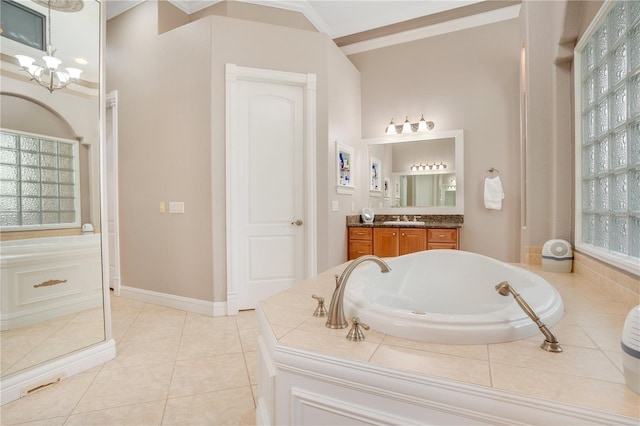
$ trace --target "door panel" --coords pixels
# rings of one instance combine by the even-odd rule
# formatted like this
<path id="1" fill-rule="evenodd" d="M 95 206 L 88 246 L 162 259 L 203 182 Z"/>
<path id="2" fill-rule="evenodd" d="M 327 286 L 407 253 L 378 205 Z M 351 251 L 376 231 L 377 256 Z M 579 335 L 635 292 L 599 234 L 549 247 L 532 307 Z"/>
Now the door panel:
<path id="1" fill-rule="evenodd" d="M 303 128 L 304 96 L 302 87 L 282 84 L 247 81 L 241 81 L 238 85 L 238 121 L 239 151 L 236 175 L 240 180 L 241 194 L 237 194 L 244 215 L 237 234 L 242 240 L 240 244 L 238 307 L 244 309 L 254 308 L 259 300 L 286 289 L 304 278 L 304 228 L 291 223 L 299 219 L 304 221 L 305 215 L 302 193 L 303 189 Z"/>

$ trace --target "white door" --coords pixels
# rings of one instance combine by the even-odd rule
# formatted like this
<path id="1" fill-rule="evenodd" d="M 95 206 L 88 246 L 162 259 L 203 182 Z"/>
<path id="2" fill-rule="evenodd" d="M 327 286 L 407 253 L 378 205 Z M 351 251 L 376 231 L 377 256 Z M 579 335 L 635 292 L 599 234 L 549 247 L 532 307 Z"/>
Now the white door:
<path id="1" fill-rule="evenodd" d="M 314 168 L 310 166 L 315 145 L 315 120 L 309 117 L 315 113 L 315 83 L 311 94 L 306 81 L 315 82 L 315 76 L 244 68 L 227 65 L 227 72 L 227 257 L 228 313 L 233 314 L 238 310 L 255 308 L 257 302 L 292 286 L 315 272 L 315 235 L 312 230 L 315 221 L 314 210 L 315 190 L 310 190 L 315 185 Z M 229 74 L 229 69 L 241 72 Z"/>
<path id="2" fill-rule="evenodd" d="M 119 238 L 118 199 L 118 151 L 117 128 L 118 124 L 117 115 L 117 91 L 113 91 L 108 94 L 106 98 L 107 102 L 105 125 L 106 142 L 105 147 L 106 163 L 106 168 L 105 172 L 107 182 L 105 186 L 107 192 L 106 196 L 107 204 L 107 232 L 109 252 L 109 287 L 113 289 L 116 296 L 120 296 L 120 271 Z"/>

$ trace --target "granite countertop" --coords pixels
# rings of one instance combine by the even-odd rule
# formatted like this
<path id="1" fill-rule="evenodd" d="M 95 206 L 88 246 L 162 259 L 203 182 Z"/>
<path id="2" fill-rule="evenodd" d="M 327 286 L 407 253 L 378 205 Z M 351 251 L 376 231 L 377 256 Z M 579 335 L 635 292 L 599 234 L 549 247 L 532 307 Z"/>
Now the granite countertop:
<path id="1" fill-rule="evenodd" d="M 401 221 L 405 215 L 376 215 L 373 223 L 366 223 L 362 222 L 360 215 L 352 215 L 346 217 L 346 223 L 347 227 L 367 227 L 398 228 L 462 228 L 464 220 L 464 215 L 419 215 L 418 221 L 425 222 L 425 225 L 413 224 L 399 224 L 385 225 L 384 222 L 398 220 L 397 217 L 399 216 Z M 407 215 L 410 222 L 413 221 L 415 215 Z"/>
<path id="2" fill-rule="evenodd" d="M 317 302 L 311 298 L 312 294 L 322 295 L 328 301 L 335 286 L 334 274 L 340 274 L 347 264 L 345 263 L 260 302 L 260 306 L 279 344 L 284 346 L 432 377 L 442 378 L 522 395 L 555 401 L 640 419 L 640 396 L 631 391 L 625 384 L 622 364 L 620 343 L 623 326 L 627 313 L 639 300 L 627 300 L 616 294 L 599 290 L 583 277 L 574 273 L 551 273 L 543 271 L 541 265 L 517 265 L 541 276 L 557 288 L 563 297 L 565 313 L 561 321 L 552 328 L 564 351 L 560 354 L 542 351 L 539 346 L 544 336 L 537 335 L 529 339 L 504 343 L 480 345 L 458 345 L 434 344 L 395 337 L 371 330 L 365 332 L 366 340 L 358 343 L 349 342 L 345 337 L 348 330 L 333 330 L 325 327 L 326 318 L 312 317 Z"/>

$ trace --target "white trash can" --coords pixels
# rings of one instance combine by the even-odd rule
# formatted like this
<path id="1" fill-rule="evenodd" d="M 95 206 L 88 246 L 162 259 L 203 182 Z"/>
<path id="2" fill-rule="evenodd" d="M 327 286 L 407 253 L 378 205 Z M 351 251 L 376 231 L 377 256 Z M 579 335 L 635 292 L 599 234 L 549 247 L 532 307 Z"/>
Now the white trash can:
<path id="1" fill-rule="evenodd" d="M 629 312 L 624 325 L 621 341 L 624 375 L 626 385 L 635 393 L 640 394 L 640 304 Z"/>
<path id="2" fill-rule="evenodd" d="M 542 262 L 543 270 L 549 272 L 569 273 L 572 271 L 573 257 L 573 251 L 570 243 L 561 239 L 552 239 L 545 243 L 542 250 Z"/>

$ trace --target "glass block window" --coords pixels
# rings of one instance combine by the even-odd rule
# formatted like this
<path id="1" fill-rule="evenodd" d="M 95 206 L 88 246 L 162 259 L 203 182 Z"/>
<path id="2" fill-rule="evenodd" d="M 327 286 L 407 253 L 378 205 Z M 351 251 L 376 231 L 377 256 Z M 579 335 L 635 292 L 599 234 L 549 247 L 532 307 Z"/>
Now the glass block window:
<path id="1" fill-rule="evenodd" d="M 640 273 L 640 2 L 612 1 L 607 3 L 576 48 L 576 121 L 580 127 L 576 132 L 576 247 L 605 261 L 635 273 Z"/>
<path id="2" fill-rule="evenodd" d="M 78 142 L 15 132 L 6 130 L 0 130 L 0 227 L 1 231 L 14 230 L 63 228 L 80 226 Z"/>

